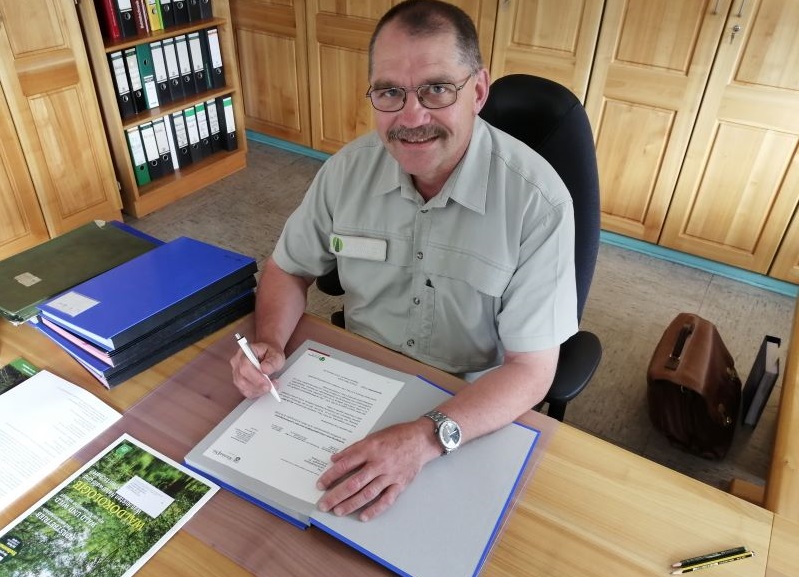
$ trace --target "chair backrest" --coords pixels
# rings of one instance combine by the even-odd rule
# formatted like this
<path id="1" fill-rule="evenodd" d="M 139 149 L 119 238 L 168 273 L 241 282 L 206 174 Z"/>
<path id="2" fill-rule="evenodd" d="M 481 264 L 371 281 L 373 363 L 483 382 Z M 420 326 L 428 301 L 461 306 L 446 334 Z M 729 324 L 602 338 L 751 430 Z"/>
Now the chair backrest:
<path id="1" fill-rule="evenodd" d="M 582 313 L 594 273 L 599 245 L 600 213 L 599 184 L 595 148 L 592 130 L 583 106 L 574 94 L 563 86 L 553 81 L 532 75 L 514 74 L 497 79 L 490 87 L 489 96 L 480 116 L 489 123 L 520 140 L 535 150 L 550 163 L 560 176 L 572 196 L 575 216 L 575 258 L 578 310 L 578 319 L 582 318 Z"/>

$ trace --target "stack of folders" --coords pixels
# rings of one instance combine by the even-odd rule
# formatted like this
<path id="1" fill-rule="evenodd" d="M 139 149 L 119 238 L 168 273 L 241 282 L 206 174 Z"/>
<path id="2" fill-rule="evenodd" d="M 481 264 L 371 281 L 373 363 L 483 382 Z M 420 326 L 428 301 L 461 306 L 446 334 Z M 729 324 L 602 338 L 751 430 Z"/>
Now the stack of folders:
<path id="1" fill-rule="evenodd" d="M 211 18 L 213 17 L 212 0 L 94 0 L 96 10 L 104 38 L 109 41 L 116 41 L 171 28 Z"/>
<path id="2" fill-rule="evenodd" d="M 179 237 L 71 289 L 41 304 L 34 326 L 66 351 L 107 387 L 111 388 L 253 310 L 256 264 L 252 258 L 186 237 Z"/>
<path id="3" fill-rule="evenodd" d="M 134 46 L 113 51 L 108 54 L 109 64 L 113 79 L 120 114 L 123 119 L 162 106 L 184 100 L 193 100 L 208 90 L 225 88 L 226 84 L 225 73 L 217 27 L 210 27 L 185 34 L 142 42 Z"/>
<path id="4" fill-rule="evenodd" d="M 136 180 L 139 187 L 192 165 L 217 152 L 235 150 L 238 146 L 238 142 L 232 100 L 231 96 L 224 96 L 198 103 L 181 110 L 127 129 L 126 133 Z"/>

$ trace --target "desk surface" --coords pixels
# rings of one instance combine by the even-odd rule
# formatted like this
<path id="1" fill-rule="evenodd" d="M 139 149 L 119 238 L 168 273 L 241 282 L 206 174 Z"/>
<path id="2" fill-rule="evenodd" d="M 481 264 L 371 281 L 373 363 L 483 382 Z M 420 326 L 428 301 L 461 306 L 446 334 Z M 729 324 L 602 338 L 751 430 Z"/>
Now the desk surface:
<path id="1" fill-rule="evenodd" d="M 542 447 L 535 473 L 523 491 L 481 576 L 567 575 L 571 577 L 605 575 L 638 577 L 667 575 L 670 564 L 679 559 L 743 544 L 757 551 L 755 558 L 714 568 L 715 577 L 766 575 L 778 577 L 799 574 L 799 552 L 793 544 L 799 537 L 799 524 L 680 474 L 540 414 L 526 413 L 523 421 L 550 432 L 548 445 Z M 0 363 L 21 355 L 36 364 L 81 385 L 121 411 L 126 411 L 222 337 L 229 338 L 233 331 L 231 327 L 201 341 L 111 391 L 106 391 L 62 351 L 29 327 L 0 324 Z M 138 573 L 144 576 L 250 575 L 244 557 L 236 564 L 194 531 L 183 529 Z M 366 574 L 385 575 L 387 571 L 335 540 L 318 545 L 324 538 L 318 530 L 299 531 L 283 522 L 270 537 L 275 540 L 276 568 L 295 575 L 313 574 L 321 568 L 332 575 L 329 555 L 315 568 L 308 552 L 323 546 L 345 565 L 354 558 Z M 292 340 L 293 347 L 308 337 L 404 371 L 420 373 L 448 388 L 464 386 L 460 380 L 391 352 L 313 317 L 305 316 Z M 0 514 L 0 526 L 4 526 L 80 465 L 76 459 L 70 459 L 56 472 Z M 188 525 L 205 523 L 204 534 L 213 534 L 213 517 L 203 509 Z M 257 511 L 264 521 L 274 524 L 271 514 Z M 219 495 L 213 498 L 238 502 L 231 494 Z M 270 571 L 260 564 L 252 570 Z"/>

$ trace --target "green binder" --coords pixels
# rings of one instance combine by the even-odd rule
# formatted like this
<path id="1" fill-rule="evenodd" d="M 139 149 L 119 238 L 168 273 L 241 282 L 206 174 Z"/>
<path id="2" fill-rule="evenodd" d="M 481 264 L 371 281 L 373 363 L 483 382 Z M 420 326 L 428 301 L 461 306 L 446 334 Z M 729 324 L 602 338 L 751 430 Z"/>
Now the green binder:
<path id="1" fill-rule="evenodd" d="M 15 324 L 26 321 L 38 312 L 37 304 L 61 293 L 78 284 L 146 252 L 163 243 L 121 223 L 107 223 L 103 221 L 94 221 L 0 262 L 0 315 Z"/>

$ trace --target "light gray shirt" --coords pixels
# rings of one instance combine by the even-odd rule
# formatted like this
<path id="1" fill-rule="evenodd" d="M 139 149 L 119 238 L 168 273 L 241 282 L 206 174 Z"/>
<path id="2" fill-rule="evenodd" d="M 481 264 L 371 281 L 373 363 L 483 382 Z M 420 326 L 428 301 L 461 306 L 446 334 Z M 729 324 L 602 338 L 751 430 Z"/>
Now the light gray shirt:
<path id="1" fill-rule="evenodd" d="M 477 118 L 468 151 L 439 194 L 427 202 L 418 194 L 409 175 L 405 174 L 374 132 L 356 139 L 325 162 L 298 208 L 288 220 L 272 256 L 281 269 L 295 275 L 319 277 L 337 265 L 345 293 L 344 306 L 347 329 L 421 361 L 453 373 L 480 371 L 501 364 L 505 350 L 520 352 L 544 350 L 558 345 L 577 331 L 574 265 L 574 223 L 571 196 L 553 168 L 529 147 Z M 333 248 L 376 248 L 376 259 L 384 242 L 385 260 L 343 256 Z M 331 235 L 344 240 L 331 243 Z"/>

